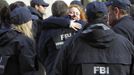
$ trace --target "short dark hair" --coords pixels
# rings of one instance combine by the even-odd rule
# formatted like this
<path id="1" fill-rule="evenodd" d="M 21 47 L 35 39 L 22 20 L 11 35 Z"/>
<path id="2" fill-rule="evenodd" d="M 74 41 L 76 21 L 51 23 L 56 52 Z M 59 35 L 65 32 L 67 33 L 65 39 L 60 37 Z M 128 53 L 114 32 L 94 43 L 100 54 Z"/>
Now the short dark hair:
<path id="1" fill-rule="evenodd" d="M 22 1 L 17 1 L 14 3 L 18 4 L 18 5 L 23 7 L 27 5 Z"/>
<path id="2" fill-rule="evenodd" d="M 0 12 L 2 8 L 3 10 L 4 7 L 8 7 L 10 5 L 4 0 L 0 0 Z"/>
<path id="3" fill-rule="evenodd" d="M 30 5 L 31 7 L 35 8 L 35 5 L 39 5 L 38 6 L 40 5 L 36 3 L 32 1 L 31 0 Z"/>
<path id="4" fill-rule="evenodd" d="M 24 2 L 20 1 L 17 1 L 15 2 L 11 4 L 10 4 L 9 8 L 11 11 L 15 9 L 17 7 L 26 7 L 26 4 Z"/>
<path id="5" fill-rule="evenodd" d="M 112 8 L 110 9 L 114 10 L 115 7 L 119 8 L 122 14 L 129 14 L 130 16 L 130 6 L 127 6 L 126 9 L 125 9 L 115 6 L 108 6 Z"/>
<path id="6" fill-rule="evenodd" d="M 68 12 L 68 8 L 67 4 L 63 1 L 55 1 L 52 6 L 51 11 L 52 9 L 52 15 L 57 17 L 66 16 Z"/>
<path id="7" fill-rule="evenodd" d="M 9 19 L 10 21 L 9 17 L 10 17 L 9 13 L 10 11 L 8 7 L 9 6 L 7 2 L 5 0 L 1 0 L 0 3 L 0 24 L 3 23 L 9 23 Z"/>

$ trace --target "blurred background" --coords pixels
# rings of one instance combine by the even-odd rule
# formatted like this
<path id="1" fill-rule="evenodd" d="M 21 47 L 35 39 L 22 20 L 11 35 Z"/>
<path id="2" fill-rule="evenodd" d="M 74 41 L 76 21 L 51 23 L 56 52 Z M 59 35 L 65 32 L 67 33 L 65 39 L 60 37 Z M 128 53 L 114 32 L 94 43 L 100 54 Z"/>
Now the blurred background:
<path id="1" fill-rule="evenodd" d="M 49 3 L 49 7 L 46 9 L 46 13 L 48 13 L 44 15 L 44 18 L 46 18 L 50 16 L 51 16 L 51 6 L 53 3 L 54 2 L 57 0 L 43 0 L 48 3 Z M 81 3 L 82 3 L 84 7 L 90 2 L 95 1 L 107 1 L 105 0 L 62 0 L 64 1 L 69 5 L 71 1 L 81 1 Z M 32 0 L 5 0 L 10 4 L 17 1 L 23 1 L 28 7 L 30 5 L 30 1 Z"/>

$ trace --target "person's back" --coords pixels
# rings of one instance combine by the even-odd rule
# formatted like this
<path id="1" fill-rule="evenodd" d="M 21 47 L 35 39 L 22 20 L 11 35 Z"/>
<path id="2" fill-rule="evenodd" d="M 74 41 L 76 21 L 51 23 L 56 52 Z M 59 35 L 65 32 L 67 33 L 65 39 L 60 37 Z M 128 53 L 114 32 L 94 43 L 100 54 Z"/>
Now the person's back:
<path id="1" fill-rule="evenodd" d="M 12 27 L 10 31 L 6 31 L 2 33 L 1 34 L 1 41 L 3 45 L 3 50 L 7 52 L 7 56 L 9 52 L 9 57 L 11 54 L 11 58 L 9 58 L 9 59 L 6 66 L 4 73 L 6 73 L 3 75 L 32 75 L 30 74 L 35 75 L 36 73 L 36 65 L 39 65 L 34 63 L 37 61 L 36 58 L 35 44 L 34 39 L 32 33 L 32 23 L 31 19 L 32 20 L 30 11 L 25 7 L 16 7 L 15 9 L 10 12 L 10 17 L 11 21 L 10 19 L 12 26 L 10 27 Z M 8 50 L 4 50 L 4 48 L 6 49 Z M 13 55 L 13 59 L 12 57 Z"/>
<path id="2" fill-rule="evenodd" d="M 74 35 L 75 32 L 76 31 L 70 28 L 66 28 L 58 27 L 60 28 L 56 27 L 58 28 L 43 28 L 43 31 L 42 29 L 41 35 L 39 39 L 38 46 L 39 52 L 39 56 L 41 59 L 41 60 L 45 67 L 47 72 L 47 74 L 51 73 L 50 71 L 52 70 L 53 64 L 58 52 L 63 45 L 65 40 L 66 40 Z M 56 17 L 62 17 L 66 16 L 68 8 L 66 4 L 62 1 L 56 1 L 52 6 L 53 16 Z M 51 25 L 51 23 L 47 24 L 50 25 Z M 61 8 L 63 9 L 65 10 L 61 10 Z M 54 23 L 53 25 L 55 25 Z"/>
<path id="3" fill-rule="evenodd" d="M 34 61 L 30 59 L 32 59 L 35 57 L 33 45 L 31 44 L 33 44 L 31 40 L 30 39 L 19 32 L 15 30 L 10 29 L 11 27 L 9 18 L 10 20 L 9 13 L 10 13 L 9 10 L 7 3 L 5 0 L 1 0 L 0 5 L 1 9 L 0 7 L 0 14 L 1 12 L 0 17 L 0 75 L 23 75 L 29 73 L 29 74 L 33 74 L 32 72 L 35 70 L 34 65 Z M 33 61 L 32 63 L 28 61 Z M 31 55 L 29 55 L 30 53 Z M 28 57 L 30 56 L 30 58 Z"/>
<path id="4" fill-rule="evenodd" d="M 34 59 L 36 54 L 34 48 L 33 41 L 31 40 L 27 37 L 22 34 L 21 33 L 14 30 L 6 29 L 0 29 L 0 42 L 1 40 L 0 47 L 1 52 L 0 50 L 1 61 L 0 64 L 2 67 L 0 67 L 0 69 L 1 75 L 22 75 L 26 74 L 30 73 L 28 74 L 34 74 L 32 75 L 36 74 L 34 73 L 36 69 L 35 68 L 35 62 L 34 64 L 35 59 Z M 31 55 L 29 55 L 30 53 Z M 30 58 L 28 57 L 30 56 Z"/>
<path id="5" fill-rule="evenodd" d="M 118 35 L 111 30 L 96 29 L 92 29 L 94 30 L 90 32 L 91 28 L 87 29 L 78 35 L 78 36 L 71 40 L 65 48 L 61 54 L 60 53 L 58 57 L 59 59 L 57 64 L 56 62 L 56 75 L 92 75 L 103 74 L 110 75 L 108 74 L 115 75 L 127 75 L 127 74 L 131 75 L 131 73 L 130 72 L 134 70 L 130 69 L 131 66 L 132 68 L 132 58 L 134 54 L 133 52 L 134 48 L 134 46 L 125 38 L 119 35 Z M 61 68 L 59 69 L 57 71 L 57 68 Z M 99 26 L 98 27 L 99 29 Z M 56 61 L 57 63 L 57 60 Z M 64 66 L 61 66 L 62 65 Z"/>
<path id="6" fill-rule="evenodd" d="M 134 47 L 131 42 L 129 42 L 126 38 L 122 36 L 117 34 L 104 23 L 106 23 L 105 19 L 107 15 L 107 9 L 104 3 L 100 2 L 92 2 L 87 5 L 87 9 L 86 13 L 89 21 L 86 28 L 79 33 L 70 40 L 69 41 L 65 43 L 63 50 L 60 51 L 57 57 L 56 62 L 54 66 L 53 73 L 55 75 L 133 75 L 132 70 L 133 72 L 133 63 Z M 93 16 L 88 16 L 91 15 Z"/>
<path id="7" fill-rule="evenodd" d="M 43 31 L 44 33 L 45 31 L 44 35 L 45 33 L 50 35 L 46 36 L 47 37 L 51 37 L 55 43 L 56 46 L 58 50 L 59 50 L 64 43 L 64 41 L 70 37 L 72 37 L 76 31 L 71 28 L 59 27 L 55 27 L 57 28 L 44 28 Z M 67 18 L 64 16 L 67 16 L 68 11 L 68 7 L 66 3 L 63 1 L 56 1 L 52 6 L 52 12 L 53 16 L 51 17 L 62 17 L 65 18 L 63 17 Z M 53 23 L 48 24 L 50 25 Z M 65 10 L 60 10 L 63 9 Z M 52 24 L 55 25 L 57 24 Z M 54 33 L 56 34 L 53 34 Z"/>

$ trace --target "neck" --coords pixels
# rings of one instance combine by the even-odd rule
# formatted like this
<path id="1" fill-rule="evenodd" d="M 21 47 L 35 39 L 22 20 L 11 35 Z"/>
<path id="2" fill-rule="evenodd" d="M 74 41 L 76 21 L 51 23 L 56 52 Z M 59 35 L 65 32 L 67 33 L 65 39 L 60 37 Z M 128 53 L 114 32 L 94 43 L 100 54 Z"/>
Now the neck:
<path id="1" fill-rule="evenodd" d="M 124 14 L 126 15 L 120 15 L 118 19 L 120 19 L 126 16 L 128 16 L 128 14 Z"/>

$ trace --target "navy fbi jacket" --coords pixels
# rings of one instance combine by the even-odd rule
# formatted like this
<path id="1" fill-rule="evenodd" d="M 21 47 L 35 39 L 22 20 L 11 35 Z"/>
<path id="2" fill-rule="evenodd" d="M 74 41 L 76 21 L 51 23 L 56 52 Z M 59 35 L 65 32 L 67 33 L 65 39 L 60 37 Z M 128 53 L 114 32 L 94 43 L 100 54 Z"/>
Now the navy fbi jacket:
<path id="1" fill-rule="evenodd" d="M 132 43 L 122 36 L 117 34 L 111 30 L 112 29 L 106 27 L 104 24 L 98 24 L 100 23 L 91 25 L 84 30 L 77 34 L 72 39 L 68 41 L 62 50 L 61 49 L 57 57 L 56 62 L 54 66 L 53 73 L 53 75 L 134 75 L 134 53 L 134 47 Z M 101 25 L 103 26 L 100 26 Z"/>
<path id="2" fill-rule="evenodd" d="M 24 34 L 14 30 L 6 29 L 0 29 L 0 75 L 35 75 L 36 68 L 35 63 L 36 54 L 34 46 L 34 42 L 30 39 L 28 37 L 24 36 Z"/>

